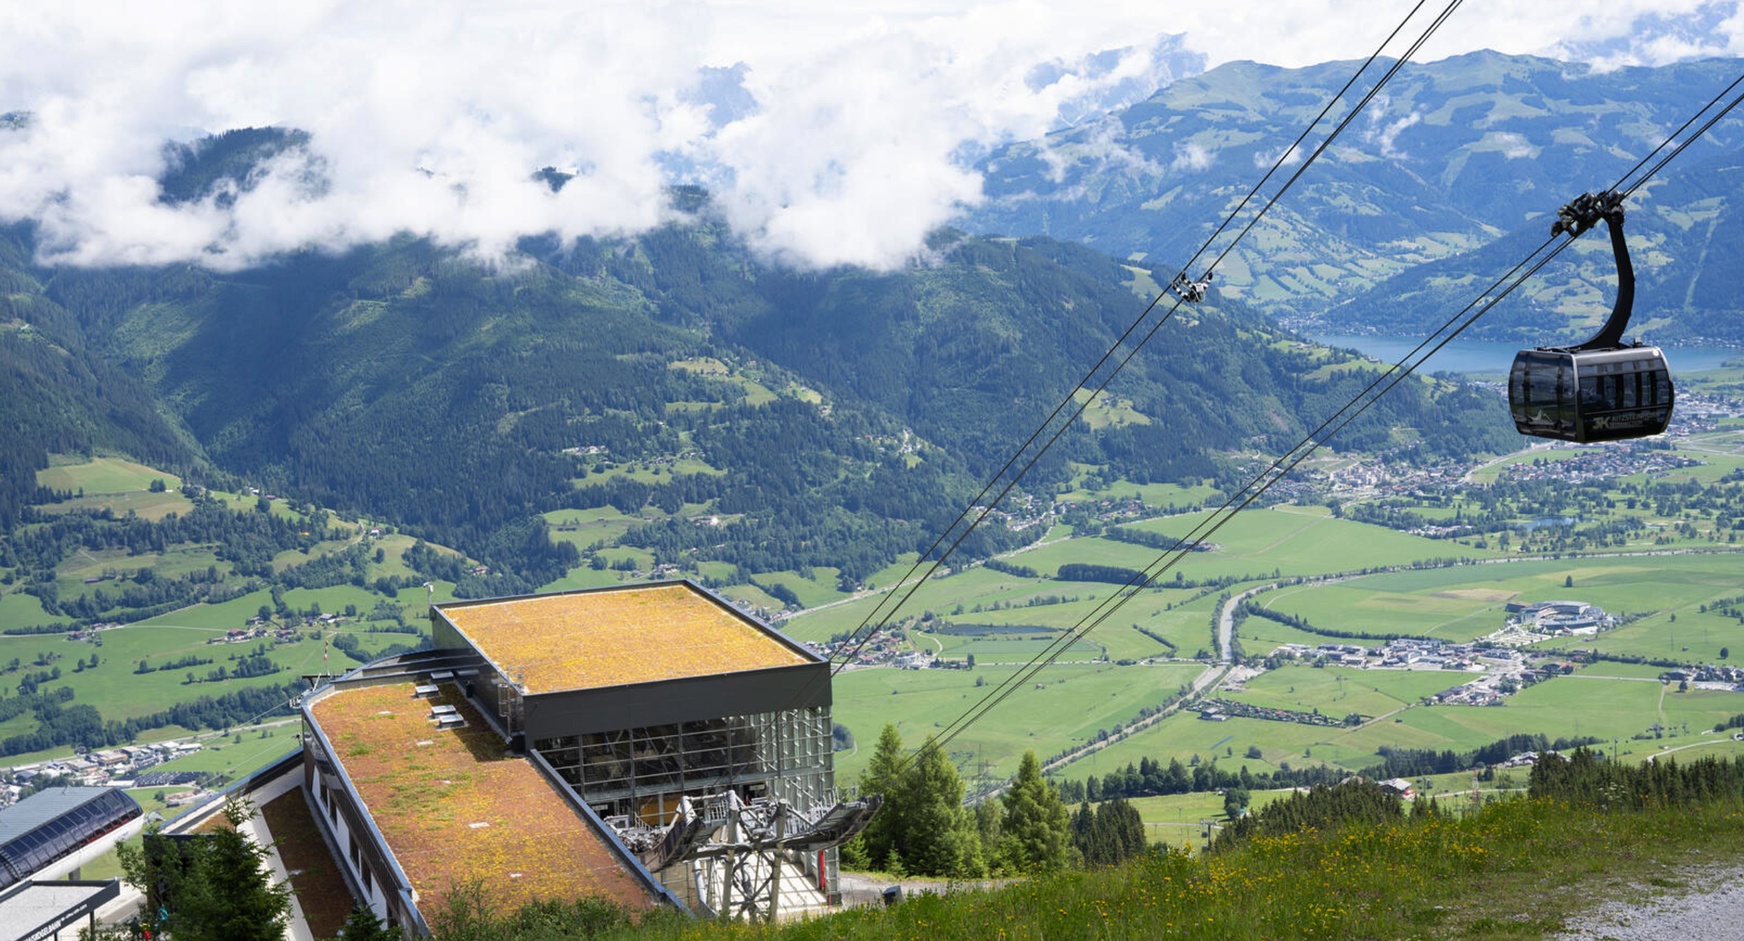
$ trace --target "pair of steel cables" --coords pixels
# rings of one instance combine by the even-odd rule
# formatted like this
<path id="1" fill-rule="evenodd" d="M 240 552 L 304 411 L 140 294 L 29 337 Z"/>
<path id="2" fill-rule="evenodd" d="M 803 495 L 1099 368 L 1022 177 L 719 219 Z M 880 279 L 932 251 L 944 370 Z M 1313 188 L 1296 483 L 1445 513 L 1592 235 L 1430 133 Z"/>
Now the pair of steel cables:
<path id="1" fill-rule="evenodd" d="M 1572 238 L 1560 241 L 1554 233 L 1470 303 L 1454 314 L 1396 364 L 1379 374 L 1362 390 L 1290 449 L 1270 463 L 1189 532 L 1161 554 L 1136 576 L 1128 581 L 1003 682 L 997 685 L 919 750 L 910 754 L 898 770 L 898 776 L 911 768 L 931 749 L 941 749 L 1048 666 L 1118 611 L 1139 592 L 1181 561 L 1187 553 L 1198 548 L 1237 514 L 1260 498 L 1281 479 L 1320 448 L 1326 441 L 1364 413 L 1383 395 L 1413 374 L 1421 365 L 1504 299 L 1558 255 L 1572 242 Z M 1744 94 L 1732 95 L 1744 79 L 1742 75 L 1714 97 L 1651 152 L 1618 179 L 1610 189 L 1627 197 L 1644 185 L 1695 141 L 1699 139 L 1744 100 Z M 1409 56 L 1400 59 L 1337 127 L 1297 169 L 1279 192 L 1271 197 L 1257 215 L 1242 229 L 1237 241 L 1251 229 L 1263 215 L 1337 135 L 1397 72 L 1400 64 Z M 1459 4 L 1456 0 L 1443 11 L 1412 46 L 1414 52 Z M 1057 416 L 1104 363 L 1100 362 L 1056 410 Z M 1178 309 L 1182 300 L 1178 299 L 1168 312 L 1140 339 L 1139 346 Z M 1201 289 L 1218 262 L 1222 261 L 1235 246 L 1231 242 L 1207 270 L 1206 277 L 1197 282 Z M 1166 296 L 1166 292 L 1157 299 L 1128 333 L 1132 333 Z M 900 605 L 900 600 L 867 637 L 882 628 Z M 1105 363 L 1128 337 L 1124 335 L 1103 359 Z M 970 528 L 985 518 L 992 505 L 982 509 Z M 900 596 L 905 602 L 919 585 L 918 581 Z M 1357 72 L 1358 77 L 1379 55 L 1378 50 Z M 942 557 L 929 567 L 923 581 L 944 561 Z M 1047 428 L 1045 424 L 1025 445 L 1026 449 Z M 1267 179 L 1281 166 L 1289 151 L 1267 174 Z M 1118 363 L 1122 366 L 1137 352 L 1135 348 Z M 1046 443 L 1049 447 L 1060 436 L 1058 430 Z M 1106 385 L 1111 374 L 1096 387 L 1098 394 Z M 952 551 L 963 540 L 960 534 L 951 544 Z M 1217 231 L 1222 232 L 1234 217 L 1233 213 Z M 1067 420 L 1068 424 L 1083 409 L 1081 405 Z M 967 517 L 976 507 L 973 503 L 959 520 Z M 1022 470 L 1027 471 L 1037 458 L 1032 457 Z M 1687 132 L 1699 122 L 1701 126 L 1692 134 Z M 855 653 L 865 645 L 864 640 L 854 648 Z M 1255 194 L 1251 192 L 1236 212 Z M 1000 492 L 1001 498 L 1015 482 Z M 1184 274 L 1176 284 L 1186 283 Z M 1203 246 L 1195 259 L 1207 249 Z M 1407 21 L 1418 12 L 1415 8 Z M 1015 456 L 1006 469 L 1017 461 Z M 1344 90 L 1349 90 L 1351 83 L 1347 83 Z M 1293 147 L 1300 145 L 1301 137 Z"/>
<path id="2" fill-rule="evenodd" d="M 1271 195 L 1196 281 L 1187 273 L 1259 194 L 1266 184 L 1296 157 L 1308 137 L 1425 6 L 1426 0 L 1420 0 L 1327 103 L 1198 248 L 1168 288 L 1163 289 L 1143 310 L 940 535 L 850 635 L 848 647 L 835 655 L 838 674 L 881 632 L 921 585 L 939 571 L 972 531 L 982 523 L 1086 409 L 1184 303 L 1199 301 L 1219 265 L 1408 61 L 1464 1 L 1451 0 L 1330 133 L 1313 148 L 1275 194 Z M 1153 323 L 1151 315 L 1172 297 L 1173 301 Z"/>

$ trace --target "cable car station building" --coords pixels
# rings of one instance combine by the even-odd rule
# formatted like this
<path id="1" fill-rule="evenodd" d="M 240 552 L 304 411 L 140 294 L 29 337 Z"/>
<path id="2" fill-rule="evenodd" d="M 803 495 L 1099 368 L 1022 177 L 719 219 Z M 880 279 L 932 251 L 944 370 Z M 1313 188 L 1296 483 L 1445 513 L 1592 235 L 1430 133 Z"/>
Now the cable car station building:
<path id="1" fill-rule="evenodd" d="M 688 582 L 435 605 L 434 644 L 438 650 L 464 651 L 477 673 L 472 696 L 492 709 L 494 719 L 510 737 L 524 738 L 601 816 L 665 825 L 677 810 L 679 797 L 732 790 L 747 800 L 768 797 L 807 807 L 832 799 L 829 663 Z"/>
<path id="2" fill-rule="evenodd" d="M 507 908 L 532 897 L 605 896 L 632 907 L 671 903 L 701 913 L 769 917 L 825 908 L 838 890 L 834 847 L 865 825 L 877 802 L 839 802 L 833 786 L 830 663 L 690 582 L 678 581 L 432 605 L 434 649 L 368 664 L 305 697 L 305 782 L 318 818 L 354 889 L 381 914 L 417 930 L 453 884 L 496 880 Z M 529 839 L 513 841 L 505 830 L 525 831 Z"/>

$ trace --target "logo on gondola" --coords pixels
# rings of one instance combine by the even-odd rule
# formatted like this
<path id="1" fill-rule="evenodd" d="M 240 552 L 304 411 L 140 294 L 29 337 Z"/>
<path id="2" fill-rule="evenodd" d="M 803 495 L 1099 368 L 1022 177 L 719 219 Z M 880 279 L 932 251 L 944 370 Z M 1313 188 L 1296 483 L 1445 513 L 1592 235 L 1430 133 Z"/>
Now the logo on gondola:
<path id="1" fill-rule="evenodd" d="M 1662 421 L 1659 411 L 1637 411 L 1633 412 L 1593 416 L 1592 421 L 1592 428 L 1598 430 L 1655 425 Z"/>

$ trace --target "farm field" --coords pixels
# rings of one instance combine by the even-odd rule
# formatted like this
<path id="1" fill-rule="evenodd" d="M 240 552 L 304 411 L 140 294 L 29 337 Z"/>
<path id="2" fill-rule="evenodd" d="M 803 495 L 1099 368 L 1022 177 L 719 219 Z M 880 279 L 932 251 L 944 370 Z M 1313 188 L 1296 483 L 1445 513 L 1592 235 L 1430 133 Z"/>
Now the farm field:
<path id="1" fill-rule="evenodd" d="M 236 624 L 227 621 L 214 626 L 154 622 L 109 629 L 98 634 L 101 645 L 69 642 L 59 635 L 0 635 L 0 668 L 17 658 L 21 667 L 0 676 L 0 683 L 16 683 L 18 676 L 53 668 L 61 674 L 51 685 L 72 688 L 75 703 L 94 707 L 106 722 L 146 716 L 200 697 L 215 697 L 244 688 L 297 684 L 305 674 L 341 673 L 358 663 L 327 642 L 342 634 L 354 636 L 364 656 L 376 655 L 392 644 L 418 643 L 418 635 L 370 630 L 366 622 L 324 631 L 327 643 L 307 631 L 291 644 L 259 639 L 235 643 L 210 643 Z M 237 658 L 262 652 L 281 668 L 278 672 L 250 678 L 208 679 L 209 673 L 221 667 L 234 671 Z M 26 713 L 0 723 L 0 740 L 36 729 L 35 715 Z M 72 754 L 70 745 L 7 757 L 2 761 L 8 765 Z M 153 741 L 184 736 L 194 731 L 174 725 L 142 731 L 140 741 Z M 82 666 L 94 654 L 99 659 L 96 667 Z M 140 662 L 153 669 L 139 673 Z"/>
<path id="2" fill-rule="evenodd" d="M 1737 740 L 1729 733 L 1712 733 L 1702 736 L 1690 735 L 1690 740 L 1656 751 L 1641 748 L 1638 742 L 1633 750 L 1638 754 L 1646 751 L 1655 761 L 1672 760 L 1683 763 L 1706 757 L 1724 758 L 1736 761 L 1744 757 L 1744 743 Z"/>
<path id="3" fill-rule="evenodd" d="M 696 474 L 716 476 L 726 473 L 713 467 L 699 458 L 687 456 L 666 459 L 665 463 L 643 462 L 630 462 L 621 464 L 605 462 L 583 477 L 572 480 L 573 485 L 578 487 L 595 485 L 617 479 L 624 479 L 647 483 L 658 483 L 663 477 Z"/>
<path id="4" fill-rule="evenodd" d="M 1619 741 L 1620 754 L 1640 759 L 1665 747 L 1698 741 L 1718 723 L 1744 711 L 1744 693 L 1693 689 L 1681 693 L 1652 679 L 1607 679 L 1574 677 L 1557 677 L 1525 689 L 1498 707 L 1408 704 L 1393 717 L 1354 728 L 1330 727 L 1235 717 L 1222 722 L 1206 722 L 1190 714 L 1173 716 L 1060 770 L 1059 776 L 1070 779 L 1103 774 L 1147 757 L 1158 760 L 1216 759 L 1224 767 L 1258 771 L 1328 762 L 1354 771 L 1378 761 L 1377 750 L 1383 747 L 1467 751 L 1516 733 L 1541 733 L 1551 738 L 1585 736 Z M 1465 674 L 1395 671 L 1415 682 L 1446 688 L 1461 680 Z M 1301 695 L 1272 703 L 1293 709 L 1308 701 L 1306 687 L 1298 686 Z M 1320 692 L 1336 705 L 1336 680 Z M 1321 711 L 1336 714 L 1362 710 L 1334 705 Z M 1377 693 L 1352 691 L 1345 693 L 1347 703 L 1357 696 L 1375 697 Z M 1248 747 L 1259 747 L 1262 759 L 1245 758 Z M 1291 672 L 1329 672 L 1306 667 L 1291 667 Z M 1248 699 L 1253 694 L 1231 694 L 1228 699 Z M 1383 671 L 1350 671 L 1364 677 Z M 1657 738 L 1650 726 L 1662 726 Z"/>
<path id="5" fill-rule="evenodd" d="M 1206 722 L 1192 712 L 1169 717 L 1140 732 L 1059 770 L 1056 776 L 1073 780 L 1094 774 L 1100 776 L 1148 758 L 1165 762 L 1173 758 L 1189 764 L 1196 756 L 1201 760 L 1215 760 L 1220 768 L 1236 771 L 1243 767 L 1255 773 L 1326 763 L 1337 765 L 1353 771 L 1377 761 L 1372 746 L 1354 742 L 1350 732 L 1336 727 L 1326 727 L 1235 717 L 1222 722 Z M 1249 747 L 1258 748 L 1263 757 L 1256 759 L 1246 757 Z"/>
<path id="6" fill-rule="evenodd" d="M 0 626 L 33 623 L 48 616 L 42 608 L 40 601 L 34 596 L 19 590 L 7 591 L 0 590 Z"/>
<path id="7" fill-rule="evenodd" d="M 540 590 L 546 592 L 554 592 L 606 587 L 621 583 L 625 578 L 624 573 L 609 570 L 597 571 L 585 567 L 572 570 L 562 578 L 541 586 Z"/>
<path id="8" fill-rule="evenodd" d="M 137 491 L 114 493 L 100 493 L 89 491 L 84 495 L 42 507 L 45 513 L 56 514 L 80 510 L 108 510 L 123 517 L 131 512 L 148 521 L 160 521 L 172 513 L 185 513 L 192 508 L 192 503 L 177 490 L 153 493 L 142 489 Z"/>
<path id="9" fill-rule="evenodd" d="M 1185 582 L 1205 578 L 1312 574 L 1454 556 L 1475 558 L 1497 556 L 1454 544 L 1399 534 L 1380 527 L 1332 518 L 1322 507 L 1286 507 L 1238 517 L 1217 534 L 1218 552 L 1190 554 L 1175 570 Z M 1082 623 L 1118 589 L 1115 584 L 1022 577 L 977 566 L 931 581 L 917 588 L 902 613 L 916 617 L 930 611 L 954 624 L 1021 625 L 1062 630 Z M 1161 645 L 1130 629 L 1136 623 L 1168 639 L 1180 652 L 1191 653 L 1209 646 L 1209 620 L 1216 605 L 1202 591 L 1172 587 L 1170 575 L 1122 607 L 1088 640 L 1105 647 L 1112 659 L 1156 656 Z M 1101 538 L 1075 538 L 1011 554 L 1006 561 L 1048 575 L 1067 562 L 1143 568 L 1158 557 L 1158 550 Z M 800 639 L 821 640 L 859 627 L 878 604 L 892 603 L 881 594 L 789 617 L 784 628 Z M 1203 514 L 1188 514 L 1132 524 L 1133 528 L 1185 535 Z"/>
<path id="10" fill-rule="evenodd" d="M 1224 698 L 1263 707 L 1307 711 L 1317 710 L 1336 718 L 1355 712 L 1370 719 L 1394 712 L 1464 680 L 1464 675 L 1436 670 L 1357 669 L 1332 666 L 1322 668 L 1303 665 L 1288 665 L 1262 674 L 1246 682 L 1242 691 L 1224 691 Z"/>
<path id="11" fill-rule="evenodd" d="M 1227 822 L 1224 811 L 1224 800 L 1221 794 L 1200 792 L 1135 798 L 1129 798 L 1128 803 L 1138 810 L 1145 825 L 1148 839 L 1153 843 L 1161 842 L 1176 848 L 1189 844 L 1195 847 L 1204 846 L 1206 824 L 1218 829 Z M 1250 791 L 1249 811 L 1255 811 L 1292 793 L 1289 789 Z"/>
<path id="12" fill-rule="evenodd" d="M 817 567 L 812 569 L 809 577 L 802 572 L 790 570 L 762 573 L 757 578 L 758 583 L 764 585 L 780 585 L 793 593 L 803 606 L 810 608 L 840 600 L 848 596 L 836 588 L 840 572 L 837 567 Z"/>
<path id="13" fill-rule="evenodd" d="M 556 510 L 542 514 L 550 525 L 551 538 L 557 541 L 569 542 L 584 550 L 596 543 L 610 543 L 620 538 L 632 527 L 644 521 L 641 517 L 629 516 L 610 506 L 601 508 Z"/>
<path id="14" fill-rule="evenodd" d="M 1744 693 L 1693 689 L 1683 693 L 1654 681 L 1589 679 L 1581 677 L 1557 677 L 1520 691 L 1502 707 L 1442 706 L 1418 708 L 1402 713 L 1403 724 L 1465 742 L 1494 740 L 1518 731 L 1541 732 L 1550 737 L 1594 736 L 1603 739 L 1619 738 L 1628 743 L 1635 734 L 1650 735 L 1650 726 L 1663 725 L 1667 736 L 1703 731 L 1744 710 Z"/>
<path id="15" fill-rule="evenodd" d="M 1216 547 L 1213 551 L 1190 553 L 1177 567 L 1187 580 L 1226 576 L 1265 576 L 1275 571 L 1292 575 L 1311 575 L 1443 558 L 1490 558 L 1498 554 L 1444 541 L 1409 535 L 1381 527 L 1331 516 L 1326 507 L 1288 504 L 1238 514 L 1208 539 Z M 1049 573 L 1067 561 L 1103 562 L 1100 558 L 1076 558 L 1071 545 L 1060 543 L 1017 556 L 1012 561 Z M 1191 513 L 1130 523 L 1132 529 L 1183 538 L 1205 522 L 1209 513 Z M 1125 563 L 1110 558 L 1107 564 L 1142 566 L 1158 556 L 1158 550 L 1100 539 L 1096 541 L 1125 549 Z"/>
<path id="16" fill-rule="evenodd" d="M 1367 634 L 1408 634 L 1450 641 L 1467 641 L 1492 632 L 1502 626 L 1504 603 L 1519 593 L 1486 589 L 1454 589 L 1432 593 L 1391 591 L 1371 587 L 1368 578 L 1346 582 L 1286 587 L 1254 597 L 1254 602 L 1265 608 L 1302 618 L 1314 626 Z"/>
<path id="17" fill-rule="evenodd" d="M 1046 653 L 1062 661 L 1083 661 L 1098 660 L 1112 655 L 1107 647 L 1085 640 L 1073 641 L 1063 649 L 1053 647 L 1064 638 L 1063 632 L 1055 631 L 1040 632 L 1018 628 L 1013 630 L 987 634 L 965 635 L 926 633 L 916 634 L 917 644 L 924 649 L 929 644 L 935 645 L 941 657 L 956 659 L 975 657 L 978 664 L 1021 664 Z M 1151 641 L 1144 656 L 1168 656 L 1168 649 Z"/>
<path id="18" fill-rule="evenodd" d="M 1664 546 L 1633 536 L 1628 554 L 1600 550 L 1550 557 L 1422 538 L 1331 516 L 1320 506 L 1285 506 L 1242 515 L 1213 537 L 1219 551 L 1188 556 L 1179 566 L 1185 579 L 1248 574 L 1257 586 L 1274 579 L 1456 557 L 1478 564 L 1378 573 L 1335 582 L 1288 585 L 1253 596 L 1255 602 L 1328 630 L 1472 640 L 1502 628 L 1509 602 L 1573 599 L 1598 604 L 1627 623 L 1602 635 L 1543 642 L 1545 650 L 1595 648 L 1606 653 L 1690 662 L 1722 662 L 1721 652 L 1744 654 L 1744 624 L 1723 612 L 1703 609 L 1740 592 L 1740 555 L 1711 540 L 1680 537 L 1648 507 L 1628 508 L 1617 493 L 1616 512 L 1643 518 Z M 1468 673 L 1293 668 L 1260 677 L 1227 697 L 1257 705 L 1391 718 L 1354 728 L 1333 728 L 1238 718 L 1212 724 L 1187 715 L 1173 716 L 1077 761 L 1060 772 L 1066 779 L 1110 770 L 1145 757 L 1216 760 L 1258 771 L 1327 761 L 1353 770 L 1375 763 L 1382 747 L 1470 750 L 1517 732 L 1618 739 L 1618 751 L 1639 758 L 1685 742 L 1729 716 L 1744 712 L 1744 694 L 1711 690 L 1663 691 L 1657 679 L 1664 666 L 1602 662 L 1524 690 L 1498 707 L 1422 706 L 1419 698 L 1468 681 Z M 1064 631 L 1084 623 L 1114 586 L 1030 578 L 975 567 L 922 585 L 902 612 L 912 645 L 987 666 L 1041 647 Z M 1084 645 L 1094 645 L 1110 660 L 1166 656 L 1167 646 L 1134 629 L 1136 624 L 1174 644 L 1180 656 L 1207 649 L 1219 593 L 1169 587 L 1142 592 L 1053 667 L 1096 655 Z M 1140 567 L 1157 557 L 1152 549 L 1100 538 L 1075 538 L 1013 553 L 1005 561 L 1049 574 L 1068 562 Z M 858 626 L 881 598 L 872 596 L 789 617 L 786 631 L 818 640 Z M 1238 627 L 1237 640 L 1249 656 L 1264 655 L 1283 642 L 1317 645 L 1337 638 L 1251 616 Z M 1654 479 L 1718 481 L 1740 464 L 1729 455 Z M 1126 525 L 1173 535 L 1186 534 L 1194 513 Z M 1576 460 L 1580 452 L 1541 449 L 1516 456 L 1515 464 L 1542 458 Z M 1453 508 L 1425 506 L 1426 517 L 1448 520 Z M 993 715 L 965 735 L 1004 721 Z M 1262 758 L 1244 758 L 1252 746 Z"/>
<path id="19" fill-rule="evenodd" d="M 1701 610 L 1716 600 L 1738 594 L 1737 572 L 1744 562 L 1739 554 L 1718 552 L 1541 559 L 1518 558 L 1481 564 L 1362 576 L 1338 581 L 1284 587 L 1256 595 L 1250 600 L 1266 608 L 1303 618 L 1313 627 L 1370 634 L 1405 634 L 1458 642 L 1484 636 L 1503 627 L 1506 604 L 1571 599 L 1597 604 L 1613 614 L 1635 615 L 1635 621 L 1598 636 L 1540 642 L 1539 649 L 1590 648 L 1621 655 L 1717 661 L 1720 648 L 1737 646 L 1744 652 L 1744 626 L 1737 619 Z M 1248 653 L 1263 655 L 1279 642 L 1322 643 L 1337 639 L 1250 617 L 1240 629 Z"/>
<path id="20" fill-rule="evenodd" d="M 974 567 L 955 572 L 947 577 L 930 579 L 918 587 L 902 609 L 904 616 L 918 617 L 927 610 L 952 619 L 967 614 L 977 605 L 987 608 L 996 605 L 1020 606 L 1044 595 L 1059 592 L 1059 583 L 1010 575 L 982 567 Z M 783 630 L 797 639 L 825 641 L 833 635 L 855 630 L 881 606 L 887 608 L 894 603 L 887 590 L 862 595 L 828 607 L 800 612 L 783 620 Z M 904 567 L 879 584 L 894 584 L 908 569 Z M 899 590 L 906 595 L 908 587 Z"/>
<path id="21" fill-rule="evenodd" d="M 1124 668 L 1109 664 L 1062 664 L 1050 668 L 988 712 L 988 718 L 949 743 L 948 750 L 961 766 L 978 775 L 983 758 L 990 774 L 1000 779 L 1014 773 L 1024 750 L 1033 748 L 1042 759 L 1067 747 L 1095 739 L 1099 731 L 1135 719 L 1143 707 L 1156 707 L 1203 671 L 1197 664 L 1177 664 Z M 1014 669 L 978 666 L 973 670 L 903 670 L 887 668 L 858 669 L 841 673 L 835 680 L 833 718 L 854 733 L 857 749 L 836 755 L 838 781 L 856 781 L 886 721 L 895 723 L 906 748 L 912 751 L 994 690 Z"/>
<path id="22" fill-rule="evenodd" d="M 1119 586 L 1103 583 L 1065 582 L 1011 575 L 979 566 L 926 582 L 903 609 L 904 617 L 919 617 L 929 611 L 966 632 L 975 625 L 1015 625 L 1057 631 L 1084 625 L 1099 605 L 1105 604 Z M 1167 648 L 1131 628 L 1135 623 L 1166 638 L 1185 655 L 1211 647 L 1210 619 L 1215 608 L 1215 593 L 1157 586 L 1138 593 L 1085 638 L 1089 643 L 1105 649 L 1110 659 L 1135 659 L 1163 655 Z M 780 624 L 783 630 L 798 639 L 820 641 L 859 628 L 882 602 L 887 609 L 891 602 L 883 593 L 789 616 Z M 941 635 L 941 643 L 954 644 Z"/>
<path id="23" fill-rule="evenodd" d="M 175 772 L 200 772 L 215 776 L 207 785 L 208 790 L 220 789 L 224 784 L 252 770 L 265 766 L 300 746 L 301 719 L 274 720 L 268 725 L 239 729 L 231 735 L 204 733 L 198 737 L 204 747 L 188 755 L 153 766 L 150 771 Z"/>
<path id="24" fill-rule="evenodd" d="M 34 671 L 32 664 L 42 657 L 59 657 L 51 664 L 62 669 L 60 684 L 74 688 L 77 702 L 95 706 L 106 719 L 123 719 L 156 711 L 171 703 L 201 695 L 214 695 L 240 685 L 262 685 L 275 677 L 183 685 L 188 671 L 200 677 L 220 665 L 233 666 L 230 655 L 255 652 L 256 644 L 208 644 L 209 640 L 222 636 L 222 631 L 177 627 L 131 626 L 102 632 L 103 647 L 69 642 L 56 635 L 0 637 L 0 663 L 19 658 L 27 671 Z M 192 656 L 212 663 L 140 674 L 135 672 L 141 659 L 156 667 L 166 661 Z M 268 655 L 286 665 L 312 646 L 318 661 L 319 645 L 306 640 L 300 644 L 279 648 Z M 74 672 L 73 661 L 94 654 L 100 658 L 96 667 Z M 0 724 L 0 737 L 12 730 L 9 724 Z"/>
<path id="25" fill-rule="evenodd" d="M 1136 484 L 1121 478 L 1098 488 L 1089 490 L 1081 485 L 1058 495 L 1059 500 L 1074 502 L 1113 501 L 1136 498 L 1148 506 L 1159 507 L 1177 506 L 1186 507 L 1201 505 L 1220 494 L 1215 488 L 1205 484 L 1196 484 L 1190 487 L 1169 483 L 1156 483 Z M 1079 471 L 1078 482 L 1083 484 L 1089 468 L 1085 464 L 1074 465 Z"/>

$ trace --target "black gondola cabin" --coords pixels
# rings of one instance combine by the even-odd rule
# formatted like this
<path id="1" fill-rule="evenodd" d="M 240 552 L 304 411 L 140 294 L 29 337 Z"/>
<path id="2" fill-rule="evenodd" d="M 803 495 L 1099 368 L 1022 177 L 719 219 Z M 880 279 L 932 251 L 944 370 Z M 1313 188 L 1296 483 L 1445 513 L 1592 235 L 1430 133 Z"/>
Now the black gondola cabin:
<path id="1" fill-rule="evenodd" d="M 1509 399 L 1516 427 L 1522 434 L 1587 443 L 1660 435 L 1670 422 L 1675 394 L 1668 365 L 1660 348 L 1643 346 L 1599 351 L 1525 350 L 1517 354 L 1509 378 Z"/>
<path id="2" fill-rule="evenodd" d="M 1551 236 L 1567 232 L 1576 238 L 1603 218 L 1609 228 L 1618 274 L 1618 295 L 1610 317 L 1593 338 L 1577 346 L 1523 350 L 1516 355 L 1510 372 L 1508 390 L 1511 411 L 1518 431 L 1526 435 L 1585 443 L 1645 437 L 1663 433 L 1671 418 L 1675 395 L 1671 373 L 1662 351 L 1656 347 L 1621 343 L 1632 310 L 1634 275 L 1623 230 L 1623 195 L 1612 190 L 1596 195 L 1586 193 L 1560 210 Z"/>

